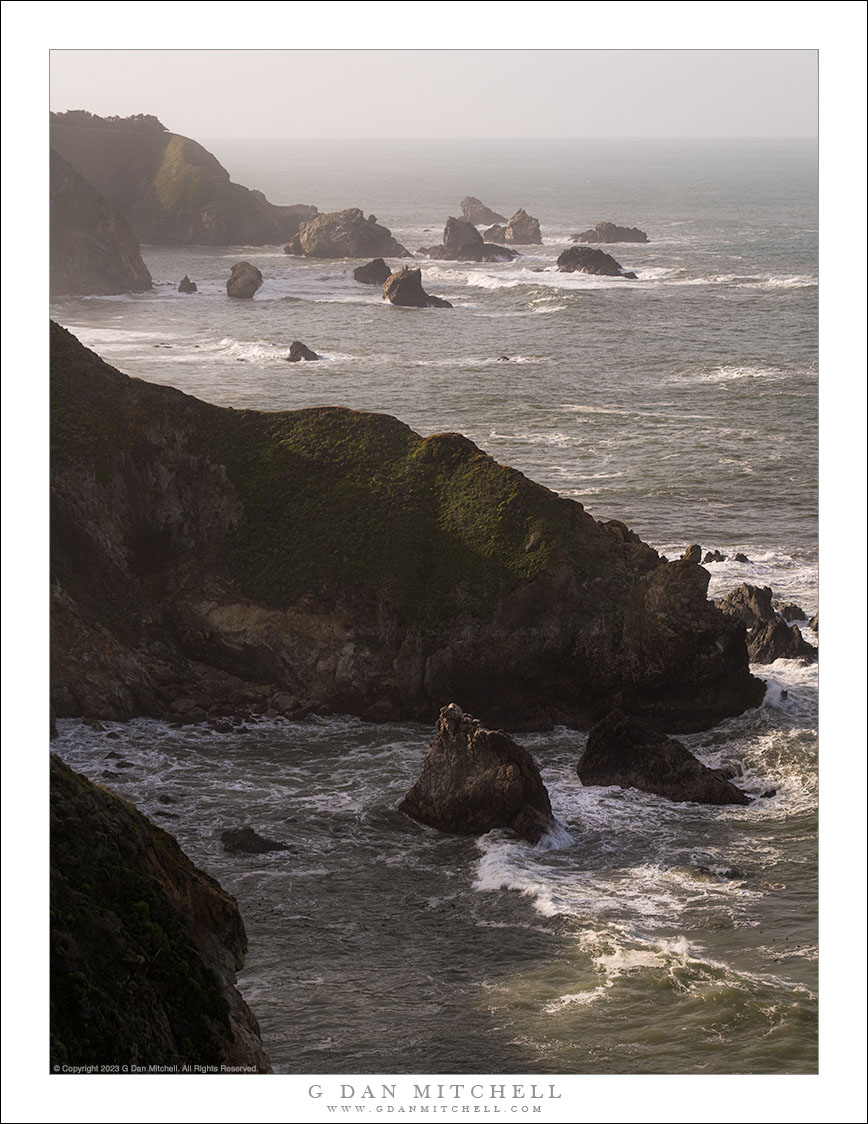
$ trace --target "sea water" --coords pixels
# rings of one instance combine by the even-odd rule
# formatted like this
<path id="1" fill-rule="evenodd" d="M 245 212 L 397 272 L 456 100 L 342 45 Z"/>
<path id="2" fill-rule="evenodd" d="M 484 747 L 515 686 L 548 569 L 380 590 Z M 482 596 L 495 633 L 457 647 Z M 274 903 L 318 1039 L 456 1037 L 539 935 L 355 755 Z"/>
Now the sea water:
<path id="1" fill-rule="evenodd" d="M 156 285 L 147 295 L 57 300 L 52 316 L 126 374 L 171 385 L 219 405 L 274 410 L 329 404 L 393 413 L 422 434 L 459 430 L 493 455 L 605 519 L 620 518 L 670 559 L 695 542 L 728 558 L 708 565 L 713 597 L 746 580 L 817 612 L 817 257 L 815 145 L 801 141 L 206 141 L 235 179 L 281 203 L 310 202 L 325 210 L 362 206 L 411 250 L 440 242 L 445 220 L 470 193 L 508 217 L 520 206 L 540 220 L 544 242 L 506 264 L 419 261 L 426 290 L 451 300 L 453 310 L 399 310 L 351 278 L 356 262 L 297 260 L 276 247 L 142 247 Z M 411 822 L 395 809 L 416 776 L 432 730 L 415 724 L 370 725 L 344 717 L 251 721 L 231 733 L 143 720 L 96 729 L 62 720 L 55 748 L 72 766 L 123 794 L 177 837 L 189 855 L 238 898 L 251 944 L 239 985 L 258 1016 L 277 1073 L 810 1073 L 817 1065 L 817 667 L 796 660 L 753 669 L 769 684 L 763 706 L 682 741 L 707 764 L 731 766 L 755 801 L 747 809 L 678 805 L 633 790 L 582 787 L 574 769 L 587 735 L 564 729 L 520 736 L 540 766 L 560 826 L 537 848 L 497 831 L 477 840 L 445 836 Z M 558 273 L 553 263 L 572 235 L 604 219 L 646 230 L 650 242 L 605 247 L 638 281 Z M 221 831 L 246 824 L 291 848 L 262 856 L 226 855 Z M 266 281 L 252 302 L 227 299 L 225 278 L 239 259 L 258 265 Z M 288 365 L 283 359 L 295 338 L 324 356 L 320 362 Z M 199 285 L 195 296 L 175 291 L 185 272 Z"/>

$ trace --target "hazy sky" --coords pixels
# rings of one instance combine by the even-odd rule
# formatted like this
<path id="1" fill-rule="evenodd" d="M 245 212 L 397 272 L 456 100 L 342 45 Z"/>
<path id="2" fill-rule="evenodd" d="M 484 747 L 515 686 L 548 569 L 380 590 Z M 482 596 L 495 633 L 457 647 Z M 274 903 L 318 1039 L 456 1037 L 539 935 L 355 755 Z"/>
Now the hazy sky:
<path id="1" fill-rule="evenodd" d="M 817 132 L 817 52 L 813 50 L 169 50 L 60 50 L 50 54 L 50 102 L 52 110 L 87 109 L 100 115 L 154 113 L 172 131 L 195 137 L 545 137 L 814 136 Z"/>

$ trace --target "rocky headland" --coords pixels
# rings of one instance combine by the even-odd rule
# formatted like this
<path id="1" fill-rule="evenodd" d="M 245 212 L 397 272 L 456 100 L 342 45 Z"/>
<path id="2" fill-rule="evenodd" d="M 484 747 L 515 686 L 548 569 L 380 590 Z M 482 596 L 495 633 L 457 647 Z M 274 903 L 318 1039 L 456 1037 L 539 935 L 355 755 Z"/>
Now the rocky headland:
<path id="1" fill-rule="evenodd" d="M 49 291 L 52 296 L 67 294 L 89 294 L 106 295 L 150 290 L 152 278 L 141 257 L 139 242 L 123 216 L 58 153 L 53 148 L 50 153 L 50 260 Z"/>
<path id="2" fill-rule="evenodd" d="M 258 1073 L 271 1072 L 255 1018 L 235 987 L 236 974 L 244 964 L 248 938 L 235 900 L 185 856 L 175 839 L 117 796 L 89 782 L 52 755 L 50 767 L 51 984 L 50 1049 L 52 1065 L 227 1065 Z"/>
<path id="3" fill-rule="evenodd" d="M 212 154 L 194 140 L 169 132 L 156 118 L 144 115 L 128 118 L 104 118 L 82 111 L 50 114 L 50 145 L 125 218 L 140 242 L 161 245 L 201 244 L 206 245 L 280 245 L 296 235 L 301 222 L 317 214 L 317 207 L 304 204 L 272 205 L 262 193 L 232 182 L 227 171 Z"/>
<path id="4" fill-rule="evenodd" d="M 706 728 L 761 702 L 765 685 L 749 674 L 744 625 L 707 601 L 708 571 L 690 562 L 667 562 L 620 522 L 599 523 L 582 508 L 495 461 L 458 433 L 422 437 L 392 417 L 332 407 L 273 413 L 218 408 L 168 388 L 129 378 L 108 365 L 61 327 L 51 325 L 52 610 L 52 701 L 56 715 L 125 718 L 144 714 L 190 721 L 252 709 L 267 713 L 349 713 L 375 720 L 431 720 L 454 698 L 488 725 L 517 730 L 563 724 L 586 729 L 616 707 L 671 732 Z"/>

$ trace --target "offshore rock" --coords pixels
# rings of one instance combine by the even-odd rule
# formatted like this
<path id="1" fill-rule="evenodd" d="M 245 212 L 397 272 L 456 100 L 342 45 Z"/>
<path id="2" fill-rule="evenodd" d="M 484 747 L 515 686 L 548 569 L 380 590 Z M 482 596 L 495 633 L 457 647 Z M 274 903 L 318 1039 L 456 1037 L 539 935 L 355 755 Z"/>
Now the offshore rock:
<path id="1" fill-rule="evenodd" d="M 702 559 L 702 552 L 700 544 L 693 544 L 687 548 L 681 556 L 682 560 L 697 564 L 700 564 Z"/>
<path id="2" fill-rule="evenodd" d="M 748 633 L 748 651 L 751 662 L 758 664 L 770 664 L 779 659 L 805 659 L 810 661 L 818 658 L 818 649 L 804 639 L 798 625 L 788 625 L 782 618 L 759 624 Z"/>
<path id="3" fill-rule="evenodd" d="M 286 362 L 315 361 L 321 358 L 318 354 L 306 346 L 303 342 L 296 340 L 291 343 L 288 354 L 284 357 Z"/>
<path id="4" fill-rule="evenodd" d="M 494 224 L 483 232 L 483 237 L 485 242 L 496 243 L 502 243 L 506 241 L 506 226 L 499 224 Z"/>
<path id="5" fill-rule="evenodd" d="M 496 828 L 508 828 L 534 844 L 554 825 L 549 797 L 532 756 L 503 732 L 488 730 L 453 703 L 441 709 L 435 737 L 424 758 L 421 775 L 399 806 L 400 810 L 415 820 L 445 832 L 467 835 L 480 835 Z"/>
<path id="6" fill-rule="evenodd" d="M 617 786 L 624 788 L 634 788 L 678 802 L 691 802 L 717 805 L 732 804 L 748 805 L 750 799 L 719 771 L 710 769 L 701 763 L 678 741 L 658 733 L 646 723 L 615 710 L 594 726 L 589 733 L 586 747 L 577 764 L 577 772 L 583 785 Z"/>
<path id="7" fill-rule="evenodd" d="M 719 550 L 714 550 L 716 551 L 706 553 L 703 559 L 703 564 L 726 561 L 726 556 L 722 554 Z"/>
<path id="8" fill-rule="evenodd" d="M 761 623 L 772 622 L 779 619 L 772 603 L 772 591 L 770 587 L 757 587 L 743 583 L 722 598 L 714 602 L 721 611 L 742 621 L 747 629 L 751 629 Z"/>
<path id="9" fill-rule="evenodd" d="M 505 239 L 506 243 L 529 244 L 542 244 L 539 221 L 527 213 L 524 209 L 520 208 L 510 217 L 505 230 Z"/>
<path id="10" fill-rule="evenodd" d="M 643 716 L 668 733 L 706 728 L 761 702 L 765 686 L 749 674 L 744 626 L 707 601 L 709 574 L 702 566 L 664 559 L 622 524 L 602 525 L 582 508 L 495 461 L 459 433 L 421 437 L 394 417 L 330 407 L 281 412 L 224 409 L 116 371 L 59 326 L 51 325 L 51 446 L 52 704 L 58 717 L 127 718 L 139 715 L 176 719 L 175 700 L 215 717 L 269 706 L 269 698 L 286 695 L 301 712 L 353 714 L 375 720 L 434 721 L 441 708 L 455 698 L 491 727 L 528 730 L 560 724 L 587 729 L 614 708 Z"/>
<path id="11" fill-rule="evenodd" d="M 594 228 L 572 236 L 571 241 L 583 243 L 611 243 L 622 242 L 645 243 L 649 241 L 646 233 L 637 228 L 630 228 L 619 226 L 609 221 L 596 223 Z"/>
<path id="12" fill-rule="evenodd" d="M 353 272 L 353 279 L 361 283 L 382 286 L 393 272 L 383 258 L 379 257 L 365 265 L 355 268 Z"/>
<path id="13" fill-rule="evenodd" d="M 446 260 L 483 262 L 504 261 L 512 260 L 517 254 L 504 246 L 494 246 L 486 243 L 474 225 L 466 220 L 451 217 L 447 220 L 441 245 L 420 248 L 418 252 L 436 260 Z"/>
<path id="14" fill-rule="evenodd" d="M 627 271 L 610 255 L 596 248 L 582 247 L 576 246 L 563 251 L 559 256 L 556 263 L 559 271 L 566 272 L 578 272 L 629 279 L 636 279 L 635 273 Z"/>
<path id="15" fill-rule="evenodd" d="M 285 252 L 301 256 L 319 258 L 330 258 L 413 257 L 408 251 L 394 239 L 387 228 L 376 223 L 373 215 L 366 219 L 361 209 L 352 208 L 337 212 L 321 214 L 301 224 L 297 237 L 285 248 Z"/>
<path id="16" fill-rule="evenodd" d="M 422 288 L 421 275 L 421 270 L 404 266 L 401 270 L 390 275 L 383 287 L 383 298 L 398 306 L 420 308 L 434 307 L 439 308 L 449 308 L 453 307 L 449 301 L 426 293 Z"/>
<path id="17" fill-rule="evenodd" d="M 138 240 L 123 216 L 66 161 L 53 148 L 50 153 L 50 266 L 49 287 L 51 296 L 66 294 L 87 294 L 108 295 L 117 293 L 147 291 L 153 286 L 151 276 L 141 257 Z"/>
<path id="18" fill-rule="evenodd" d="M 105 119 L 82 111 L 51 114 L 50 144 L 122 214 L 141 243 L 164 245 L 198 244 L 213 245 L 280 245 L 296 234 L 300 223 L 318 212 L 316 207 L 303 204 L 281 206 L 270 203 L 262 193 L 231 182 L 228 172 L 212 154 L 192 139 L 168 132 L 156 118 Z"/>
<path id="19" fill-rule="evenodd" d="M 283 842 L 270 840 L 260 835 L 250 825 L 241 828 L 229 829 L 221 833 L 221 840 L 226 852 L 232 854 L 244 853 L 249 854 L 260 854 L 290 850 L 289 845 Z"/>
<path id="20" fill-rule="evenodd" d="M 188 294 L 198 292 L 196 283 L 192 282 L 186 273 L 178 285 L 178 290 L 179 292 Z"/>
<path id="21" fill-rule="evenodd" d="M 149 821 L 131 805 L 78 775 L 52 754 L 50 769 L 51 823 L 51 1061 L 53 1065 L 166 1065 L 201 1064 L 251 1066 L 254 1072 L 270 1072 L 256 1020 L 235 987 L 236 974 L 244 964 L 247 936 L 235 900 L 213 879 L 190 863 L 173 837 Z"/>
<path id="22" fill-rule="evenodd" d="M 460 205 L 463 218 L 476 226 L 493 224 L 506 223 L 506 218 L 485 205 L 477 197 L 467 196 L 462 200 Z"/>
<path id="23" fill-rule="evenodd" d="M 229 278 L 226 283 L 227 295 L 232 298 L 241 299 L 252 299 L 263 283 L 263 278 L 260 270 L 247 262 L 238 262 L 232 266 Z"/>

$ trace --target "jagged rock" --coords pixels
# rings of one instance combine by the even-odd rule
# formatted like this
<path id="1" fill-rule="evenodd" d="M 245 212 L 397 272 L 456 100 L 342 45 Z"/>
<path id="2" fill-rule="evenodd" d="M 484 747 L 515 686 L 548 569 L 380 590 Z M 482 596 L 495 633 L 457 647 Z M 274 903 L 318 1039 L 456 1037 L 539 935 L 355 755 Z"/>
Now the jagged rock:
<path id="1" fill-rule="evenodd" d="M 818 634 L 819 630 L 819 612 L 815 616 L 810 619 L 808 627 L 813 631 Z"/>
<path id="2" fill-rule="evenodd" d="M 260 835 L 250 825 L 241 828 L 229 829 L 221 833 L 221 839 L 225 852 L 232 854 L 261 854 L 279 851 L 286 851 L 290 849 L 287 843 L 270 840 Z"/>
<path id="3" fill-rule="evenodd" d="M 706 728 L 761 702 L 765 686 L 749 673 L 744 627 L 707 601 L 708 570 L 682 561 L 667 562 L 623 525 L 604 527 L 582 508 L 495 461 L 458 433 L 421 437 L 393 417 L 330 407 L 283 412 L 221 409 L 164 386 L 125 377 L 55 324 L 51 327 L 51 702 L 58 717 L 121 719 L 144 715 L 173 720 L 172 701 L 187 698 L 211 716 L 267 711 L 276 693 L 287 692 L 303 712 L 355 714 L 368 719 L 433 721 L 443 705 L 456 698 L 488 725 L 527 731 L 559 724 L 586 729 L 615 707 L 644 716 L 669 733 Z"/>
<path id="4" fill-rule="evenodd" d="M 441 298 L 427 294 L 422 287 L 421 270 L 404 266 L 401 270 L 394 273 L 388 278 L 383 287 L 383 299 L 399 306 L 421 308 L 431 307 L 442 308 L 452 308 L 451 303 Z"/>
<path id="5" fill-rule="evenodd" d="M 247 262 L 238 262 L 232 266 L 229 278 L 226 283 L 227 295 L 232 298 L 241 299 L 252 299 L 263 283 L 263 278 L 260 270 Z"/>
<path id="6" fill-rule="evenodd" d="M 554 825 L 549 797 L 532 756 L 502 732 L 485 729 L 479 721 L 466 714 L 453 702 L 441 710 L 434 739 L 424 758 L 421 775 L 399 806 L 400 810 L 417 821 L 450 833 L 478 836 L 496 828 L 508 828 L 534 844 Z"/>
<path id="7" fill-rule="evenodd" d="M 644 243 L 648 242 L 647 234 L 637 228 L 630 228 L 619 226 L 609 221 L 596 223 L 594 228 L 572 236 L 571 241 L 583 243 L 608 243 L 623 242 Z"/>
<path id="8" fill-rule="evenodd" d="M 751 561 L 743 552 L 737 552 L 734 557 L 734 561 L 747 564 Z"/>
<path id="9" fill-rule="evenodd" d="M 726 556 L 722 554 L 718 549 L 712 552 L 706 552 L 705 556 L 703 559 L 703 564 L 714 562 L 721 562 L 726 561 Z"/>
<path id="10" fill-rule="evenodd" d="M 747 805 L 750 799 L 726 778 L 722 771 L 710 769 L 697 760 L 680 742 L 657 732 L 646 723 L 615 710 L 592 728 L 589 734 L 586 747 L 577 764 L 577 772 L 583 785 L 617 786 L 624 788 L 634 788 L 679 802 L 691 802 L 718 805 L 732 804 Z"/>
<path id="11" fill-rule="evenodd" d="M 353 272 L 353 279 L 361 283 L 382 286 L 393 272 L 388 264 L 381 257 L 373 260 L 366 265 L 355 268 Z"/>
<path id="12" fill-rule="evenodd" d="M 725 613 L 743 622 L 746 628 L 753 629 L 757 624 L 776 621 L 777 615 L 772 604 L 772 591 L 770 587 L 755 587 L 746 583 L 742 583 L 724 597 L 715 601 L 718 608 Z"/>
<path id="13" fill-rule="evenodd" d="M 635 273 L 627 271 L 610 255 L 601 250 L 595 248 L 575 246 L 563 251 L 557 259 L 558 270 L 564 272 L 581 272 L 598 275 L 617 277 L 625 279 L 637 279 Z"/>
<path id="14" fill-rule="evenodd" d="M 316 258 L 332 258 L 413 257 L 408 251 L 394 239 L 388 229 L 366 218 L 360 208 L 350 208 L 342 211 L 317 215 L 309 221 L 302 223 L 297 236 L 285 249 L 287 253 Z"/>
<path id="15" fill-rule="evenodd" d="M 696 564 L 701 564 L 702 554 L 701 546 L 697 544 L 693 544 L 687 548 L 681 556 L 682 560 Z"/>
<path id="16" fill-rule="evenodd" d="M 420 248 L 418 252 L 436 260 L 454 260 L 482 262 L 511 260 L 516 256 L 515 252 L 506 247 L 487 244 L 474 225 L 466 220 L 451 217 L 447 220 L 441 245 Z"/>
<path id="17" fill-rule="evenodd" d="M 818 649 L 804 640 L 801 632 L 797 625 L 789 625 L 781 619 L 760 623 L 750 631 L 748 637 L 748 650 L 751 662 L 758 664 L 770 664 L 779 659 L 802 659 L 813 660 L 818 658 Z"/>
<path id="18" fill-rule="evenodd" d="M 53 148 L 50 153 L 50 265 L 49 288 L 51 295 L 74 294 L 112 294 L 150 290 L 152 283 L 151 276 L 141 257 L 138 240 L 123 216 Z"/>
<path id="19" fill-rule="evenodd" d="M 185 274 L 178 286 L 178 291 L 182 293 L 193 293 L 197 292 L 197 285 L 189 279 L 188 275 Z"/>
<path id="20" fill-rule="evenodd" d="M 256 1020 L 235 987 L 236 974 L 243 965 L 248 942 L 236 901 L 185 856 L 175 839 L 121 799 L 78 775 L 52 754 L 50 768 L 51 826 L 51 1061 L 54 1066 L 214 1064 L 252 1067 L 253 1072 L 270 1072 Z M 111 773 L 112 784 L 122 778 Z"/>
<path id="21" fill-rule="evenodd" d="M 520 208 L 510 217 L 505 230 L 505 241 L 509 243 L 526 244 L 542 244 L 539 221 Z"/>
<path id="22" fill-rule="evenodd" d="M 506 218 L 485 205 L 477 197 L 467 196 L 462 200 L 460 205 L 462 214 L 465 219 L 476 226 L 493 224 L 506 223 Z"/>
<path id="23" fill-rule="evenodd" d="M 286 361 L 290 362 L 309 361 L 315 361 L 321 358 L 318 354 L 310 349 L 303 342 L 295 340 L 291 343 L 288 354 L 284 357 Z"/>
<path id="24" fill-rule="evenodd" d="M 280 245 L 296 234 L 300 223 L 318 213 L 315 206 L 296 204 L 282 206 L 271 204 L 262 193 L 235 183 L 216 158 L 193 139 L 168 132 L 158 121 L 154 128 L 141 128 L 140 118 L 106 119 L 90 114 L 79 116 L 74 112 L 51 114 L 50 144 L 122 214 L 141 243 L 163 245 L 201 244 L 210 245 Z"/>
<path id="25" fill-rule="evenodd" d="M 494 243 L 502 243 L 506 241 L 506 226 L 495 224 L 483 232 L 483 238 L 485 242 Z"/>
<path id="26" fill-rule="evenodd" d="M 781 602 L 776 600 L 773 603 L 776 610 L 782 619 L 787 622 L 804 621 L 808 619 L 806 614 L 800 606 L 792 602 Z"/>

